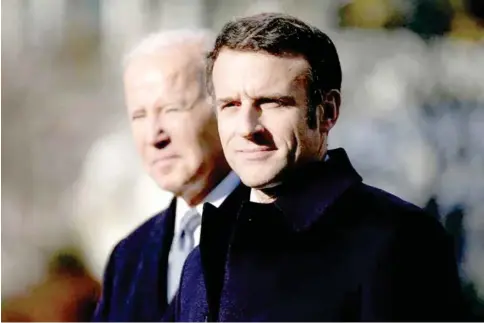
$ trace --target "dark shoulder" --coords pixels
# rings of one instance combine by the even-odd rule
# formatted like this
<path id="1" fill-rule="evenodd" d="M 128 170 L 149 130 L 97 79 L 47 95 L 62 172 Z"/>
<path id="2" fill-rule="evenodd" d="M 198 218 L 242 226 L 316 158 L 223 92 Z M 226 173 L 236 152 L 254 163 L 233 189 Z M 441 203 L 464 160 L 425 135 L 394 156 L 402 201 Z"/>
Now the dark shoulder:
<path id="1" fill-rule="evenodd" d="M 370 204 L 375 205 L 384 210 L 389 210 L 406 213 L 424 213 L 423 209 L 410 202 L 404 200 L 388 192 L 378 188 L 363 183 L 356 189 L 356 194 L 358 198 L 365 200 Z"/>
<path id="2" fill-rule="evenodd" d="M 416 238 L 424 236 L 430 237 L 432 235 L 444 238 L 447 234 L 441 223 L 435 218 L 413 203 L 404 200 L 388 192 L 378 188 L 361 183 L 352 189 L 348 197 L 352 199 L 352 209 L 356 212 L 363 222 L 393 231 L 393 233 L 402 233 L 412 235 Z"/>
<path id="3" fill-rule="evenodd" d="M 125 258 L 130 255 L 137 254 L 143 249 L 153 236 L 157 230 L 161 230 L 162 222 L 167 215 L 169 208 L 168 208 L 151 217 L 137 227 L 123 239 L 117 243 L 113 250 L 113 256 L 119 259 L 121 258 Z"/>

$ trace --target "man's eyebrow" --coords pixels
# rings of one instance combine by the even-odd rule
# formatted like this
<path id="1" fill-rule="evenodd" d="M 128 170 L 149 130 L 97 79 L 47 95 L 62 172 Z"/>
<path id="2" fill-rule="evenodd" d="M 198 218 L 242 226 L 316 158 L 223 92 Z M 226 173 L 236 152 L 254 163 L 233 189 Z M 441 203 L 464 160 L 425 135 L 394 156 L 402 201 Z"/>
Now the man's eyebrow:
<path id="1" fill-rule="evenodd" d="M 216 100 L 216 104 L 223 104 L 236 101 L 238 100 L 236 98 L 228 97 L 224 97 L 226 98 L 221 98 Z"/>
<path id="2" fill-rule="evenodd" d="M 263 101 L 267 100 L 280 101 L 288 104 L 293 103 L 297 102 L 296 101 L 294 96 L 275 93 L 276 94 L 258 95 L 251 98 L 251 99 L 255 101 Z M 222 104 L 230 102 L 233 102 L 238 100 L 237 98 L 229 97 L 224 97 L 226 98 L 221 98 L 216 100 L 217 105 L 218 104 Z"/>
<path id="3" fill-rule="evenodd" d="M 259 102 L 264 101 L 277 101 L 286 104 L 291 105 L 295 105 L 296 101 L 295 97 L 290 95 L 276 94 L 270 94 L 268 95 L 261 95 L 254 98 L 253 97 L 254 100 Z"/>
<path id="4" fill-rule="evenodd" d="M 136 108 L 130 109 L 129 110 L 130 113 L 134 113 L 143 112 L 147 109 L 143 106 L 137 106 Z"/>

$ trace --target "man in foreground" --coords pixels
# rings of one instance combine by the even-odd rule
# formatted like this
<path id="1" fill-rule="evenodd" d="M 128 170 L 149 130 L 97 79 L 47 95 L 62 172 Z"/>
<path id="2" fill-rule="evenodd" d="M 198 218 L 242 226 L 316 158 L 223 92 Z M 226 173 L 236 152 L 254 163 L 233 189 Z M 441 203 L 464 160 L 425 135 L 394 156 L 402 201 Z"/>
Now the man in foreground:
<path id="1" fill-rule="evenodd" d="M 167 209 L 154 216 L 117 244 L 112 253 L 105 272 L 102 297 L 93 316 L 93 321 L 160 321 L 167 306 L 177 291 L 182 266 L 187 255 L 199 242 L 202 204 L 207 201 L 217 206 L 231 202 L 231 194 L 235 195 L 240 181 L 230 169 L 223 155 L 218 136 L 214 112 L 208 101 L 204 85 L 205 75 L 204 63 L 208 48 L 212 45 L 210 34 L 200 31 L 168 31 L 149 36 L 126 56 L 124 72 L 125 97 L 135 143 L 144 165 L 150 175 L 162 189 L 172 192 L 176 196 Z"/>
<path id="2" fill-rule="evenodd" d="M 218 37 L 208 63 L 208 85 L 216 106 L 219 132 L 224 152 L 229 164 L 251 190 L 244 202 L 230 208 L 218 208 L 208 203 L 204 206 L 201 245 L 192 252 L 185 263 L 179 294 L 164 319 L 180 321 L 406 321 L 455 321 L 464 318 L 458 274 L 450 239 L 440 224 L 417 207 L 379 189 L 365 185 L 351 164 L 344 149 L 327 150 L 328 134 L 338 120 L 342 75 L 337 51 L 331 40 L 321 31 L 295 18 L 280 14 L 262 14 L 240 19 L 225 25 Z"/>

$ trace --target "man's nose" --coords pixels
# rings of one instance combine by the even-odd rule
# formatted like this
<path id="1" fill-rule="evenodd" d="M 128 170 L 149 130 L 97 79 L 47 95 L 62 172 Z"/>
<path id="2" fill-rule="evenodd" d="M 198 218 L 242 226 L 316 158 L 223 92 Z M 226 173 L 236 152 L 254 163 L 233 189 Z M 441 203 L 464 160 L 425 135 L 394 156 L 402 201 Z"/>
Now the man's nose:
<path id="1" fill-rule="evenodd" d="M 153 117 L 149 118 L 147 133 L 148 139 L 148 143 L 159 148 L 163 148 L 166 144 L 169 139 L 168 135 L 164 126 L 161 116 L 156 116 L 158 117 Z"/>
<path id="2" fill-rule="evenodd" d="M 259 120 L 261 112 L 259 108 L 250 104 L 246 104 L 241 106 L 239 112 L 237 116 L 236 129 L 237 134 L 245 138 L 251 137 L 255 134 L 263 130 L 263 128 Z"/>

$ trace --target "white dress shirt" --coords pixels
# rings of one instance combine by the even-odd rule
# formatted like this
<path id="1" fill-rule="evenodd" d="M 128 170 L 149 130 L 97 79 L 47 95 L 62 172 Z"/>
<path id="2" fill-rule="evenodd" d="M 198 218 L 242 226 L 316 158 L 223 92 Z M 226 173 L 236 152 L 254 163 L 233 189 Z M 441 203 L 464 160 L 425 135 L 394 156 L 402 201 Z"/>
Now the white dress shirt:
<path id="1" fill-rule="evenodd" d="M 239 177 L 232 171 L 228 176 L 224 179 L 207 195 L 203 201 L 195 206 L 195 207 L 200 215 L 203 215 L 203 204 L 208 202 L 218 208 L 221 205 L 228 195 L 230 195 L 240 183 Z M 176 210 L 175 225 L 174 232 L 176 237 L 180 232 L 181 221 L 186 212 L 192 208 L 182 198 L 178 197 L 176 203 Z M 199 245 L 201 228 L 200 225 L 195 231 L 194 236 L 195 246 Z"/>
<path id="2" fill-rule="evenodd" d="M 220 182 L 205 198 L 202 202 L 191 208 L 182 198 L 178 197 L 176 201 L 175 219 L 174 238 L 174 243 L 181 232 L 182 220 L 189 210 L 193 210 L 194 207 L 199 214 L 203 216 L 203 203 L 209 203 L 218 208 L 223 202 L 235 189 L 239 185 L 240 181 L 239 177 L 234 172 L 230 172 L 225 179 Z M 181 274 L 179 266 L 179 261 L 184 261 L 184 259 L 179 259 L 182 255 L 173 253 L 173 242 L 170 251 L 168 269 L 168 281 L 167 292 L 168 300 L 170 303 L 179 286 L 179 279 Z M 200 225 L 194 230 L 193 247 L 198 246 L 200 241 L 201 226 Z M 170 267 L 171 258 L 172 254 L 174 256 L 172 265 Z"/>

